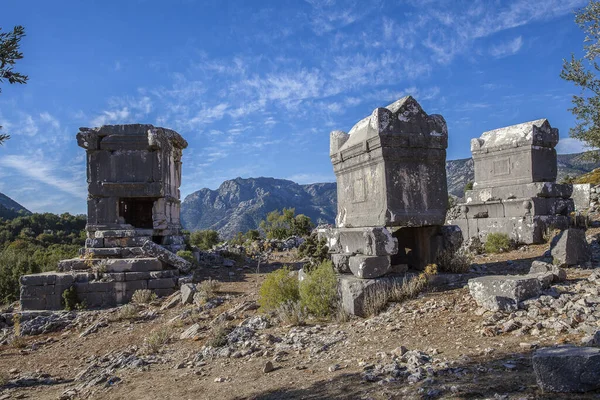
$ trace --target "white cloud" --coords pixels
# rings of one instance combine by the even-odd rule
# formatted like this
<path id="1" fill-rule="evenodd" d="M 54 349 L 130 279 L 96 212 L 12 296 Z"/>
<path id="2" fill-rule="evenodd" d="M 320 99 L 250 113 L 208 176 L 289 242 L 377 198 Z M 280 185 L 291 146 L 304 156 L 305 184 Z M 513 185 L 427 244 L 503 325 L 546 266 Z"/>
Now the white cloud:
<path id="1" fill-rule="evenodd" d="M 73 179 L 73 177 L 64 177 L 56 173 L 61 171 L 61 166 L 56 163 L 44 158 L 41 150 L 33 154 L 27 155 L 7 155 L 0 158 L 0 166 L 3 167 L 13 169 L 21 175 L 29 178 L 40 183 L 49 185 L 61 191 L 72 195 L 78 198 L 83 199 L 87 198 L 87 190 L 82 179 Z M 80 164 L 79 169 L 84 170 L 84 166 Z"/>
<path id="2" fill-rule="evenodd" d="M 52 128 L 57 129 L 61 128 L 60 127 L 60 123 L 57 119 L 47 112 L 44 112 L 40 114 L 40 119 L 45 123 L 49 124 Z"/>
<path id="3" fill-rule="evenodd" d="M 91 120 L 91 126 L 96 127 L 108 124 L 125 123 L 131 114 L 127 106 L 119 110 L 105 111 L 100 115 Z"/>
<path id="4" fill-rule="evenodd" d="M 561 138 L 556 146 L 556 150 L 558 154 L 567 154 L 578 153 L 586 151 L 593 150 L 583 142 L 577 139 L 573 138 Z"/>
<path id="5" fill-rule="evenodd" d="M 517 53 L 521 49 L 523 45 L 523 41 L 522 36 L 518 36 L 518 37 L 503 43 L 492 46 L 489 50 L 490 55 L 496 58 L 500 58 L 513 55 Z"/>
<path id="6" fill-rule="evenodd" d="M 298 173 L 285 178 L 284 179 L 290 180 L 300 184 L 324 183 L 325 182 L 335 182 L 335 176 L 333 173 L 329 174 L 318 174 L 302 173 Z"/>

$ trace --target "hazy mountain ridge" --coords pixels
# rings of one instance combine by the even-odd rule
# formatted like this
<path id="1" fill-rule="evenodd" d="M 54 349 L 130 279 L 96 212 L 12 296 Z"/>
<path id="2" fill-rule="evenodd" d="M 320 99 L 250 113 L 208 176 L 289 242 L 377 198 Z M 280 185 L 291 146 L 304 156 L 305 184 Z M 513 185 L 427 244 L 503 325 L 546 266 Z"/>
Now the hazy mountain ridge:
<path id="1" fill-rule="evenodd" d="M 0 193 L 0 218 L 9 219 L 16 218 L 19 214 L 19 212 L 23 212 L 29 215 L 31 212 L 21 205 L 9 197 L 2 193 Z"/>

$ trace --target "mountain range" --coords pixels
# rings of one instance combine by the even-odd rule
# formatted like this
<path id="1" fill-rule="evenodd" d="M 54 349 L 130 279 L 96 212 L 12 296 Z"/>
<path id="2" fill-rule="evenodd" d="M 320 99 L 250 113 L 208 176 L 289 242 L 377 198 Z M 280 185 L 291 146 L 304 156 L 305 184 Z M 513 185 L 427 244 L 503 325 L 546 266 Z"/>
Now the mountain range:
<path id="1" fill-rule="evenodd" d="M 245 232 L 250 229 L 256 229 L 269 212 L 286 208 L 295 208 L 296 213 L 308 215 L 314 223 L 334 223 L 337 210 L 337 192 L 336 183 L 320 183 L 301 185 L 289 180 L 259 177 L 261 178 L 238 178 L 223 182 L 219 188 L 215 190 L 205 188 L 192 193 L 185 198 L 181 206 L 181 220 L 184 228 L 190 230 L 213 229 L 218 231 L 222 238 L 230 238 L 238 232 Z M 446 161 L 448 193 L 461 198 L 464 193 L 464 188 L 467 183 L 474 180 L 473 160 L 470 158 Z M 558 155 L 558 183 L 568 176 L 575 177 L 600 167 L 600 162 L 587 160 L 581 153 Z M 30 213 L 27 209 L 0 192 L 0 217 L 11 219 L 22 213 Z"/>
<path id="2" fill-rule="evenodd" d="M 181 220 L 184 227 L 189 230 L 206 229 L 218 230 L 222 238 L 229 238 L 237 233 L 257 228 L 260 221 L 265 219 L 267 212 L 284 208 L 295 208 L 297 214 L 305 214 L 315 222 L 324 222 L 332 224 L 335 222 L 337 195 L 336 183 L 324 183 L 301 185 L 288 180 L 272 178 L 237 178 L 224 182 L 217 190 L 202 189 L 187 196 L 182 203 Z M 473 159 L 469 158 L 446 161 L 448 192 L 459 198 L 463 196 L 465 185 L 474 179 Z M 583 158 L 581 153 L 558 155 L 558 183 L 568 176 L 574 177 L 600 167 L 600 162 L 589 161 Z"/>

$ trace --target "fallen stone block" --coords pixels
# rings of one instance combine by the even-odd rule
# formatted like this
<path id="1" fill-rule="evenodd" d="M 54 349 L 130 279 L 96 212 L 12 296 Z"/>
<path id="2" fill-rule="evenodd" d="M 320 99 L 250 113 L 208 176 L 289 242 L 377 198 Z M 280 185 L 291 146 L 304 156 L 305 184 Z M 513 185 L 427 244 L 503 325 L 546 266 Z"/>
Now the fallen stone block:
<path id="1" fill-rule="evenodd" d="M 554 237 L 551 244 L 551 254 L 553 258 L 553 264 L 561 267 L 584 264 L 591 260 L 592 255 L 590 247 L 586 239 L 585 231 L 581 229 L 572 228 L 564 230 Z"/>
<path id="2" fill-rule="evenodd" d="M 538 385 L 543 391 L 554 392 L 585 392 L 600 389 L 600 349 L 589 347 L 560 346 L 540 349 L 535 352 L 532 358 L 533 365 Z"/>
<path id="3" fill-rule="evenodd" d="M 548 263 L 543 261 L 535 260 L 532 264 L 530 268 L 529 274 L 544 273 L 552 273 L 554 278 L 553 281 L 558 282 L 566 280 L 567 274 L 565 270 L 559 266 Z"/>
<path id="4" fill-rule="evenodd" d="M 371 279 L 380 277 L 390 272 L 391 270 L 391 261 L 390 256 L 374 256 L 356 255 L 349 258 L 349 267 L 352 273 L 359 278 L 366 279 Z"/>
<path id="5" fill-rule="evenodd" d="M 185 273 L 189 272 L 192 266 L 191 263 L 184 259 L 158 245 L 151 241 L 146 241 L 142 247 L 142 251 L 147 255 L 151 257 L 156 257 L 161 261 L 176 268 Z"/>
<path id="6" fill-rule="evenodd" d="M 181 292 L 181 303 L 184 304 L 189 304 L 193 303 L 193 297 L 196 291 L 196 287 L 194 284 L 188 283 L 183 285 L 182 285 L 180 290 Z"/>
<path id="7" fill-rule="evenodd" d="M 485 276 L 468 280 L 469 291 L 479 306 L 491 311 L 513 311 L 518 309 L 519 302 L 540 295 L 542 288 L 542 283 L 537 275 L 511 276 Z"/>
<path id="8" fill-rule="evenodd" d="M 373 279 L 362 279 L 352 275 L 338 275 L 338 289 L 340 296 L 343 309 L 349 314 L 364 317 L 368 316 L 374 304 L 386 298 L 386 294 L 382 292 L 390 291 L 396 285 L 402 285 L 405 280 L 413 278 L 409 275 L 389 276 Z"/>

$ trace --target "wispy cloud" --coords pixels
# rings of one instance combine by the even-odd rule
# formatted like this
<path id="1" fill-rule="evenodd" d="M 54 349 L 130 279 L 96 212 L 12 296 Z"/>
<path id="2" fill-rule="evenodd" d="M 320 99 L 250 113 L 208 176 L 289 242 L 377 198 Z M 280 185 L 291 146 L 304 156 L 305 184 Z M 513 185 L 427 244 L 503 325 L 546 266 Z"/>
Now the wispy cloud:
<path id="1" fill-rule="evenodd" d="M 50 160 L 43 158 L 43 152 L 39 151 L 31 155 L 8 155 L 0 158 L 0 167 L 12 169 L 21 175 L 29 178 L 39 183 L 49 185 L 61 191 L 72 195 L 78 198 L 83 199 L 87 198 L 87 189 L 81 176 L 77 179 L 73 179 L 73 176 L 67 177 L 62 176 L 58 173 L 62 170 L 61 166 Z M 81 164 L 79 168 L 84 167 Z"/>
<path id="2" fill-rule="evenodd" d="M 506 42 L 502 43 L 492 46 L 489 50 L 489 54 L 496 58 L 500 58 L 513 55 L 517 53 L 521 49 L 523 45 L 523 40 L 521 35 L 515 38 Z"/>

